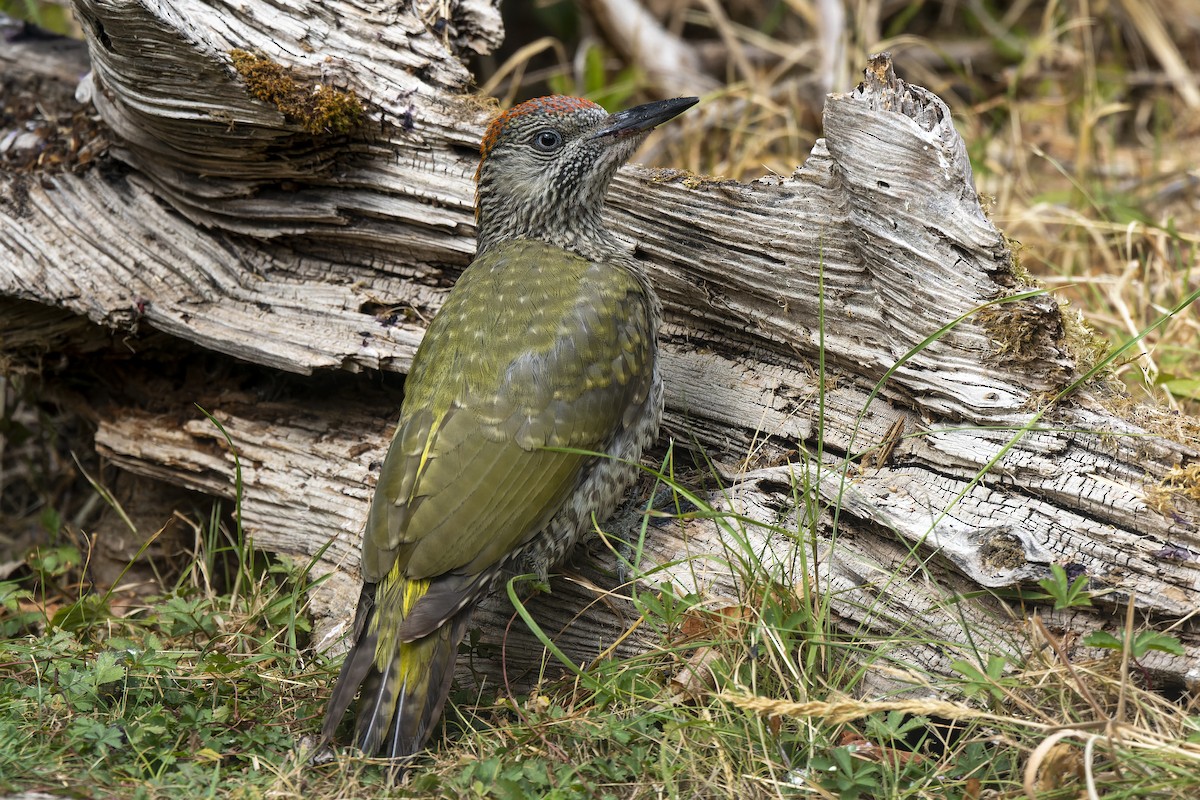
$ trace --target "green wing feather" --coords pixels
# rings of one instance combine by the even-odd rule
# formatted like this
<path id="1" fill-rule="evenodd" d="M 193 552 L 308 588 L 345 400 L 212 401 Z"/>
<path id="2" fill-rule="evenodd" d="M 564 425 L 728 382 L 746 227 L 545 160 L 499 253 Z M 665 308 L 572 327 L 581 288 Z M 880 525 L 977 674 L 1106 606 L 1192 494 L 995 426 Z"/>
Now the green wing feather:
<path id="1" fill-rule="evenodd" d="M 533 240 L 518 240 L 485 251 L 464 274 L 428 330 L 408 378 L 400 424 L 380 478 L 367 527 L 363 578 L 368 582 L 476 576 L 492 568 L 544 526 L 572 492 L 588 460 L 587 456 L 544 449 L 556 447 L 603 450 L 623 425 L 627 409 L 640 406 L 650 390 L 653 337 L 649 296 L 632 271 L 613 264 L 599 264 Z"/>

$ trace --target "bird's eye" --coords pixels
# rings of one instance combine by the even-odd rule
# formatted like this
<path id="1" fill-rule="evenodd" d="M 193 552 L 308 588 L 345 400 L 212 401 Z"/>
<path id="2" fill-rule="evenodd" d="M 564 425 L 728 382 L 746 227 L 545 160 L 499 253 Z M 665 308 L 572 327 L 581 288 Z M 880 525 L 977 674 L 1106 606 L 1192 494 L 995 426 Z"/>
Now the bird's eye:
<path id="1" fill-rule="evenodd" d="M 533 139 L 533 144 L 536 149 L 544 153 L 549 153 L 555 151 L 562 145 L 563 141 L 562 137 L 557 131 L 550 129 L 545 129 L 536 133 Z"/>

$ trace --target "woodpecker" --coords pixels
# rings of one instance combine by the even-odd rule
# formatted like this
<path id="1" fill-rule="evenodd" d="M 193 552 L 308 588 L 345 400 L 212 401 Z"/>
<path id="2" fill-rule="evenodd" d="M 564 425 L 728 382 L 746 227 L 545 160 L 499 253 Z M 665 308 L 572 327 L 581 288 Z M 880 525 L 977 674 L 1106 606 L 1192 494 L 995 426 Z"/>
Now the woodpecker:
<path id="1" fill-rule="evenodd" d="M 477 252 L 426 331 L 407 378 L 399 423 L 380 473 L 365 530 L 361 567 L 363 582 L 350 648 L 331 696 L 320 739 L 327 745 L 357 693 L 356 744 L 366 754 L 402 761 L 423 748 L 447 700 L 458 646 L 472 610 L 508 572 L 535 572 L 543 577 L 598 520 L 608 517 L 633 482 L 641 453 L 658 435 L 664 394 L 656 356 L 660 306 L 645 273 L 601 217 L 610 180 L 653 128 L 696 104 L 694 96 L 655 102 L 610 115 L 593 101 L 554 95 L 524 102 L 495 118 L 484 135 L 476 178 Z"/>

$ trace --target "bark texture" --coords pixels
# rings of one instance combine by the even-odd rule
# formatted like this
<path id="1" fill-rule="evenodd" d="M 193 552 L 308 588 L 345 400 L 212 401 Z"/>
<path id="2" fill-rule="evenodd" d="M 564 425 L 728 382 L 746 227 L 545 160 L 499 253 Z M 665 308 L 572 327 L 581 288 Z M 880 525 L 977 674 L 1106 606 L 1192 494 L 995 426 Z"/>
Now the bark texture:
<path id="1" fill-rule="evenodd" d="M 1126 602 L 1185 642 L 1186 656 L 1148 656 L 1145 666 L 1177 682 L 1200 680 L 1200 512 L 1178 487 L 1195 486 L 1197 423 L 1133 407 L 1097 381 L 1067 392 L 1086 370 L 1087 334 L 1049 296 L 1028 296 L 1010 248 L 979 206 L 964 145 L 941 99 L 896 77 L 886 56 L 871 61 L 857 90 L 827 98 L 823 138 L 793 174 L 743 183 L 633 167 L 621 171 L 610 196 L 609 214 L 645 264 L 664 302 L 663 354 L 669 436 L 712 457 L 728 487 L 709 496 L 717 507 L 763 523 L 655 520 L 640 547 L 595 545 L 577 575 L 531 603 L 534 615 L 576 661 L 651 648 L 663 633 L 636 626 L 634 605 L 608 591 L 630 576 L 652 586 L 669 582 L 724 606 L 761 573 L 827 599 L 845 631 L 874 639 L 898 670 L 872 679 L 880 690 L 914 670 L 945 673 L 954 659 L 1028 651 L 1027 603 L 1017 600 L 1058 564 L 1089 579 L 1096 606 L 1068 614 L 1039 608 L 1054 629 L 1118 628 Z M 234 496 L 234 454 L 195 403 L 221 420 L 242 468 L 244 523 L 259 547 L 305 560 L 327 578 L 313 594 L 321 648 L 332 644 L 351 622 L 361 527 L 400 400 L 400 381 L 430 317 L 473 252 L 473 179 L 477 143 L 491 108 L 470 94 L 464 56 L 491 50 L 502 36 L 496 7 L 482 0 L 391 5 L 211 0 L 76 0 L 92 70 L 74 87 L 70 56 L 43 53 L 45 66 L 1 43 L 0 63 L 30 86 L 76 92 L 80 140 L 11 143 L 0 184 L 0 350 L 11 366 L 45 365 L 48 353 L 86 368 L 75 376 L 97 417 L 96 449 L 130 472 L 219 496 Z M 483 645 L 504 645 L 504 658 L 476 658 L 462 668 L 477 677 L 536 678 L 544 653 L 503 598 L 493 598 L 474 618 Z M 618 540 L 637 541 L 643 518 L 634 508 L 607 527 Z M 27 150 L 56 143 L 54 165 Z"/>

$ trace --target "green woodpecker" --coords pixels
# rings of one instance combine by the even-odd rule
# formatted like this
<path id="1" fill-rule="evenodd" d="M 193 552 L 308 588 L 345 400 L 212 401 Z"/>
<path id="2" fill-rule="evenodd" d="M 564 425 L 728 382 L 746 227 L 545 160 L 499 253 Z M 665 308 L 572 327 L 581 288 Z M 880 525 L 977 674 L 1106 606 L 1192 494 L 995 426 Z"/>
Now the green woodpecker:
<path id="1" fill-rule="evenodd" d="M 655 440 L 662 415 L 663 392 L 657 362 L 658 301 L 642 269 L 601 218 L 605 194 L 614 175 L 652 129 L 697 103 L 696 97 L 654 102 L 611 115 L 589 100 L 557 96 L 526 101 L 499 116 L 485 132 L 476 179 L 477 253 L 426 331 L 406 381 L 400 421 L 381 471 L 366 525 L 362 561 L 363 585 L 353 631 L 354 640 L 331 697 L 321 736 L 327 744 L 357 692 L 357 744 L 364 753 L 400 760 L 422 749 L 448 697 L 457 649 L 471 611 L 507 571 L 547 573 L 598 519 L 607 517 L 634 480 L 640 453 Z"/>

